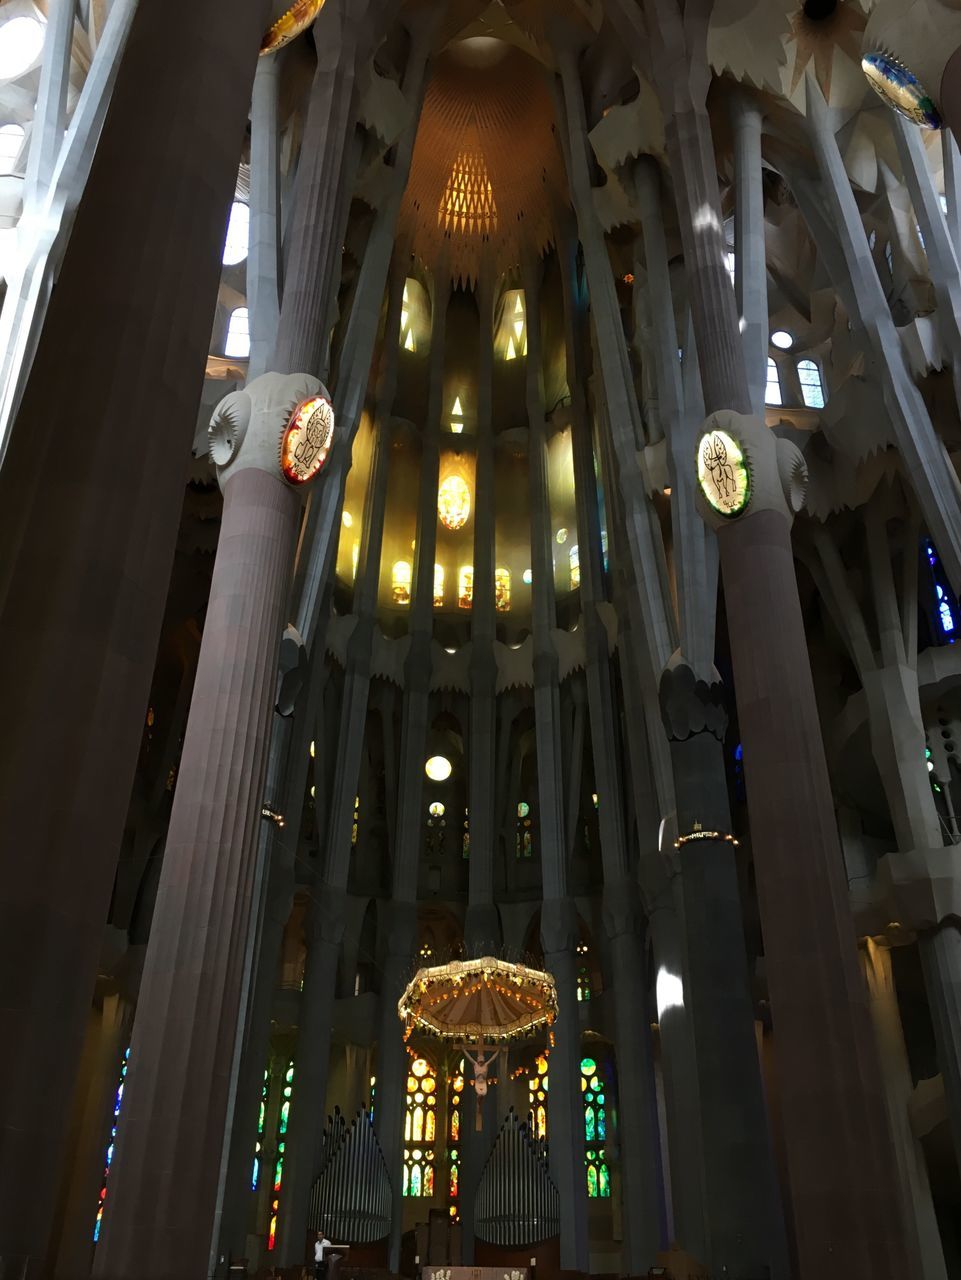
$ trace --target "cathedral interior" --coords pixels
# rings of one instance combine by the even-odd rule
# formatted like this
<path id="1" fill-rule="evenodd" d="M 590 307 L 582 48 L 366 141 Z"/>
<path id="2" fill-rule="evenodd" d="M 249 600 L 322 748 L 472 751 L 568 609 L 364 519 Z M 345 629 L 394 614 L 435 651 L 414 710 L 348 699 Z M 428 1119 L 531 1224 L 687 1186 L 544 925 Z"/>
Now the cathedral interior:
<path id="1" fill-rule="evenodd" d="M 243 1276 L 359 1280 L 540 1280 L 664 1276 L 672 1280 L 961 1280 L 961 743 L 961 0 L 164 0 L 2 0 L 0 36 L 0 1280 L 202 1280 Z"/>

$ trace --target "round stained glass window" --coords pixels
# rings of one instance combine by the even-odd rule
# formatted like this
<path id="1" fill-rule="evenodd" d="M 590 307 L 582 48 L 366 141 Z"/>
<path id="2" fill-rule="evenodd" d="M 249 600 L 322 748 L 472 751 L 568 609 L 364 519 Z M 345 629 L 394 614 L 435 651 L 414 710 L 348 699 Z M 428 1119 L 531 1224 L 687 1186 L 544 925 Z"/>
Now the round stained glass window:
<path id="1" fill-rule="evenodd" d="M 429 1071 L 429 1065 L 425 1059 L 419 1058 L 412 1063 L 411 1070 L 413 1075 L 419 1078 L 424 1076 Z"/>
<path id="2" fill-rule="evenodd" d="M 895 57 L 883 52 L 870 52 L 862 58 L 862 69 L 871 87 L 891 106 L 914 124 L 927 129 L 941 129 L 942 118 L 930 95 L 911 71 Z"/>
<path id="3" fill-rule="evenodd" d="M 451 776 L 452 768 L 450 761 L 446 757 L 440 756 L 432 756 L 427 761 L 425 765 L 425 772 L 427 776 L 431 781 L 440 782 L 444 781 Z"/>
<path id="4" fill-rule="evenodd" d="M 443 525 L 450 531 L 456 531 L 463 527 L 469 519 L 471 508 L 471 497 L 469 487 L 460 475 L 451 475 L 444 480 L 438 489 L 438 514 Z"/>

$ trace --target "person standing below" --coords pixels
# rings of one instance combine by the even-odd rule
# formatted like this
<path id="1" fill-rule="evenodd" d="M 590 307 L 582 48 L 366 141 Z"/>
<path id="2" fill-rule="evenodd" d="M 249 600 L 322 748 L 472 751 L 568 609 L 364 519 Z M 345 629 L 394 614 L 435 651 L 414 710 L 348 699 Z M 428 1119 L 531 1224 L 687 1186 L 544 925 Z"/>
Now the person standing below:
<path id="1" fill-rule="evenodd" d="M 327 1251 L 331 1246 L 331 1242 L 327 1239 L 323 1232 L 319 1230 L 314 1246 L 314 1268 L 315 1280 L 325 1280 L 328 1268 Z"/>

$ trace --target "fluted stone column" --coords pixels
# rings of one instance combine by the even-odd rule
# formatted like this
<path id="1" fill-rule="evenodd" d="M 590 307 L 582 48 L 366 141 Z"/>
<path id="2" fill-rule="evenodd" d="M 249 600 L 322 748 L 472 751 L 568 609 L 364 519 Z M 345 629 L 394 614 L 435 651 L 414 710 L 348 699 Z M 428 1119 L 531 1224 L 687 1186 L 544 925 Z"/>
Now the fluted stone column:
<path id="1" fill-rule="evenodd" d="M 196 680 L 135 1022 L 123 1118 L 94 1275 L 125 1280 L 134 1272 L 146 1280 L 167 1280 L 206 1273 L 215 1244 L 214 1223 L 253 893 L 263 779 L 277 659 L 300 509 L 300 494 L 281 474 L 277 458 L 291 405 L 323 390 L 317 380 L 306 376 L 266 375 L 219 406 L 211 428 L 212 452 L 224 490 L 224 512 Z"/>
<path id="2" fill-rule="evenodd" d="M 258 44 L 269 6 L 257 0 L 239 11 L 225 0 L 174 0 L 162 6 L 142 5 L 135 15 L 92 167 L 0 473 L 0 694 L 4 724 L 0 754 L 0 948 L 6 1044 L 0 1078 L 0 1276 L 33 1277 L 46 1250 L 67 1118 L 136 761 L 181 509 L 184 478 L 220 272 L 219 251 L 234 186 Z M 130 280 L 152 277 L 150 293 L 130 289 Z M 174 252 L 179 269 L 157 272 L 157 264 Z M 70 429 L 50 403 L 70 404 Z M 36 965 L 36 938 L 44 938 L 44 964 Z M 50 805 L 50 777 L 58 778 L 57 805 Z M 129 445 L 132 421 L 137 423 L 137 444 Z"/>
<path id="3" fill-rule="evenodd" d="M 528 258 L 522 263 L 527 323 L 526 389 L 530 489 L 534 664 L 534 699 L 543 908 L 541 922 L 545 966 L 556 980 L 559 1006 L 551 1064 L 551 1172 L 560 1194 L 560 1256 L 562 1269 L 584 1272 L 589 1269 L 583 1115 L 579 1088 L 580 1032 L 576 995 L 577 912 L 568 894 L 565 795 L 561 740 L 558 659 L 552 633 L 556 617 L 547 462 L 541 345 L 539 265 Z"/>
<path id="4" fill-rule="evenodd" d="M 764 412 L 769 341 L 763 175 L 761 142 L 763 118 L 759 103 L 740 88 L 734 95 L 731 105 L 731 118 L 734 135 L 735 183 L 735 290 L 738 309 L 742 322 L 742 335 L 752 409 L 757 415 Z"/>

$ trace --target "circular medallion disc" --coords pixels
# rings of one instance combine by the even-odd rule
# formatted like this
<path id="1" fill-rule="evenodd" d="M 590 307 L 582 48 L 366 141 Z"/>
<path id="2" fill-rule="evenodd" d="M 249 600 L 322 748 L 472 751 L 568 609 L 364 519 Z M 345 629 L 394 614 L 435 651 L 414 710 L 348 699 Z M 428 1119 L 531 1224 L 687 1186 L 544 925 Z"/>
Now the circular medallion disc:
<path id="1" fill-rule="evenodd" d="M 698 446 L 697 463 L 698 482 L 704 496 L 713 509 L 725 516 L 732 517 L 741 513 L 749 503 L 751 495 L 750 473 L 741 447 L 735 438 L 723 430 L 715 429 L 704 433 Z"/>
<path id="2" fill-rule="evenodd" d="M 280 462 L 284 478 L 293 485 L 301 485 L 311 480 L 321 471 L 328 457 L 333 437 L 335 418 L 332 404 L 326 396 L 317 395 L 303 402 L 293 413 L 281 441 Z"/>
<path id="3" fill-rule="evenodd" d="M 871 87 L 893 108 L 917 126 L 928 129 L 940 129 L 942 125 L 941 115 L 930 96 L 912 72 L 894 57 L 883 52 L 870 52 L 862 58 L 862 69 Z"/>

